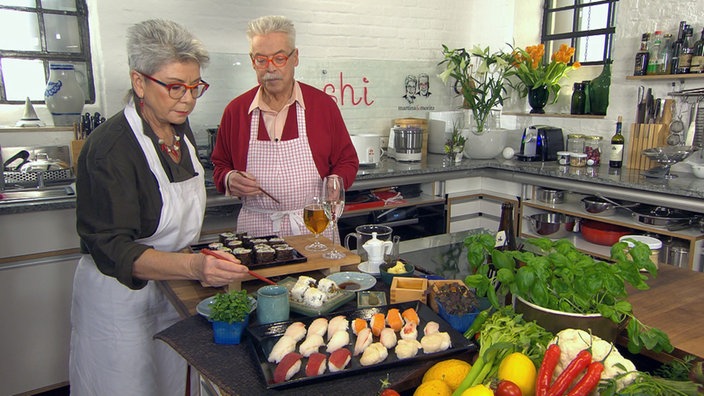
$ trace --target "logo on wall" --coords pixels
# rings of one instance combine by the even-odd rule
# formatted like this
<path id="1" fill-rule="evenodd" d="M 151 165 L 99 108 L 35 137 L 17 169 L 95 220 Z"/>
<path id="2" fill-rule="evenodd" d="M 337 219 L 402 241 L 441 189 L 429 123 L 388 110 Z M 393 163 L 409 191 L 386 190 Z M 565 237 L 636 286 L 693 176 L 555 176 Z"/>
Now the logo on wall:
<path id="1" fill-rule="evenodd" d="M 404 80 L 404 84 L 403 105 L 398 107 L 398 110 L 434 110 L 436 107 L 428 102 L 432 94 L 430 90 L 430 79 L 428 73 L 419 73 L 419 75 L 407 74 Z"/>

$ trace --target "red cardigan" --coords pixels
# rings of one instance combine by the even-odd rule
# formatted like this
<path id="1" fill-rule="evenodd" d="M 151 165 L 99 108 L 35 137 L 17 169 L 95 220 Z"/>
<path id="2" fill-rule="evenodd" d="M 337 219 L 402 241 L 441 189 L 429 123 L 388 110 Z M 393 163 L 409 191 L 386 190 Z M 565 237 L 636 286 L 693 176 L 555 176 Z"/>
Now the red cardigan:
<path id="1" fill-rule="evenodd" d="M 306 108 L 305 113 L 306 129 L 313 158 L 321 178 L 331 174 L 341 175 L 344 180 L 346 189 L 350 187 L 355 179 L 359 164 L 359 160 L 340 112 L 335 102 L 325 93 L 311 86 L 299 82 Z M 258 86 L 234 99 L 225 108 L 216 138 L 216 143 L 211 158 L 215 168 L 213 177 L 217 190 L 224 193 L 224 179 L 230 170 L 246 170 L 250 133 L 251 115 L 248 111 L 257 91 Z M 292 105 L 289 109 L 281 140 L 290 140 L 298 137 L 296 106 Z M 270 140 L 262 119 L 260 119 L 258 135 L 258 140 Z"/>

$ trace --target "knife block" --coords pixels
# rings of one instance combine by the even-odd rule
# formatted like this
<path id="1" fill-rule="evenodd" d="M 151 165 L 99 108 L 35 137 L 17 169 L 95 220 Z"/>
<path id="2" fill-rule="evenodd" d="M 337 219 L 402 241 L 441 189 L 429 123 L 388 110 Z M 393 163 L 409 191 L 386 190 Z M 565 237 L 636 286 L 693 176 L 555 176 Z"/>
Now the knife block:
<path id="1" fill-rule="evenodd" d="M 77 174 L 77 160 L 85 142 L 82 138 L 81 140 L 72 140 L 70 145 L 71 159 L 71 165 L 75 174 Z"/>
<path id="2" fill-rule="evenodd" d="M 625 166 L 630 169 L 645 170 L 650 169 L 658 164 L 642 154 L 643 150 L 651 148 L 665 146 L 669 130 L 667 124 L 631 124 L 630 135 L 626 151 L 627 151 Z"/>

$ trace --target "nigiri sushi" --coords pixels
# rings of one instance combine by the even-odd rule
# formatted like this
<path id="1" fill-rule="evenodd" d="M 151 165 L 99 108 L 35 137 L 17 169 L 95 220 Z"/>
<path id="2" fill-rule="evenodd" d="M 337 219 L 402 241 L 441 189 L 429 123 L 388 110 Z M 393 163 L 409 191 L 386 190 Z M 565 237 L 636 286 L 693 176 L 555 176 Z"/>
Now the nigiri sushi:
<path id="1" fill-rule="evenodd" d="M 301 365 L 301 360 L 302 356 L 300 354 L 293 352 L 287 354 L 283 357 L 281 361 L 276 367 L 274 371 L 274 383 L 278 383 L 286 381 L 293 377 L 297 373 L 300 371 Z"/>
<path id="2" fill-rule="evenodd" d="M 321 317 L 316 319 L 309 325 L 307 334 L 309 338 L 312 334 L 316 334 L 324 337 L 327 331 L 328 321 L 325 317 Z"/>
<path id="3" fill-rule="evenodd" d="M 351 360 L 351 354 L 348 348 L 342 348 L 333 352 L 330 356 L 328 360 L 329 372 L 337 372 L 342 370 L 348 365 Z"/>
<path id="4" fill-rule="evenodd" d="M 312 354 L 318 352 L 320 346 L 325 344 L 323 337 L 317 334 L 312 334 L 307 337 L 301 344 L 299 347 L 299 353 L 305 357 L 309 357 Z"/>
<path id="5" fill-rule="evenodd" d="M 401 338 L 404 339 L 416 340 L 418 334 L 416 324 L 415 322 L 410 321 L 405 324 L 400 333 Z"/>
<path id="6" fill-rule="evenodd" d="M 349 322 L 344 315 L 340 315 L 333 318 L 328 322 L 327 332 L 327 336 L 328 342 L 335 333 L 342 330 L 346 331 L 349 327 Z"/>
<path id="7" fill-rule="evenodd" d="M 427 323 L 426 324 L 423 331 L 424 335 L 428 335 L 439 332 L 439 325 L 437 322 L 431 321 Z"/>
<path id="8" fill-rule="evenodd" d="M 375 342 L 370 345 L 363 353 L 360 359 L 360 364 L 364 366 L 368 366 L 382 362 L 387 358 L 388 354 L 388 350 L 379 342 Z"/>
<path id="9" fill-rule="evenodd" d="M 385 328 L 381 331 L 380 338 L 380 342 L 385 348 L 389 349 L 395 347 L 397 340 L 395 331 L 391 328 Z"/>
<path id="10" fill-rule="evenodd" d="M 306 334 L 306 325 L 301 322 L 294 322 L 289 325 L 286 329 L 284 335 L 291 337 L 297 342 L 304 338 Z"/>
<path id="11" fill-rule="evenodd" d="M 370 321 L 370 325 L 373 335 L 378 337 L 385 326 L 385 317 L 383 313 L 378 313 L 373 315 Z"/>
<path id="12" fill-rule="evenodd" d="M 421 343 L 414 339 L 400 339 L 397 344 L 394 351 L 398 359 L 404 359 L 413 357 L 417 354 L 420 347 L 421 347 Z"/>
<path id="13" fill-rule="evenodd" d="M 327 368 L 327 357 L 325 354 L 316 352 L 310 355 L 306 366 L 305 371 L 306 376 L 311 377 L 323 374 Z"/>
<path id="14" fill-rule="evenodd" d="M 451 340 L 449 334 L 446 332 L 439 332 L 426 335 L 422 338 L 420 342 L 423 349 L 424 353 L 433 353 L 443 351 L 448 349 L 451 345 Z"/>
<path id="15" fill-rule="evenodd" d="M 368 324 L 367 321 L 361 318 L 355 318 L 352 322 L 352 329 L 354 334 L 357 335 L 362 329 L 367 328 L 368 328 Z"/>
<path id="16" fill-rule="evenodd" d="M 349 338 L 349 333 L 345 330 L 340 330 L 335 332 L 332 337 L 328 342 L 326 351 L 329 353 L 334 352 L 334 351 L 344 347 L 349 344 L 350 339 Z"/>
<path id="17" fill-rule="evenodd" d="M 386 318 L 386 322 L 390 328 L 392 328 L 396 332 L 400 332 L 404 324 L 403 319 L 398 309 L 392 307 L 387 313 Z"/>
<path id="18" fill-rule="evenodd" d="M 415 309 L 411 307 L 403 311 L 402 316 L 406 323 L 410 322 L 414 322 L 417 327 L 420 323 L 420 319 Z"/>
<path id="19" fill-rule="evenodd" d="M 289 336 L 284 335 L 278 340 L 272 349 L 268 357 L 268 361 L 274 363 L 279 363 L 283 358 L 287 354 L 294 351 L 296 346 L 296 340 Z"/>
<path id="20" fill-rule="evenodd" d="M 357 336 L 353 355 L 356 356 L 360 354 L 373 342 L 373 338 L 371 330 L 372 329 L 366 328 L 361 330 Z"/>

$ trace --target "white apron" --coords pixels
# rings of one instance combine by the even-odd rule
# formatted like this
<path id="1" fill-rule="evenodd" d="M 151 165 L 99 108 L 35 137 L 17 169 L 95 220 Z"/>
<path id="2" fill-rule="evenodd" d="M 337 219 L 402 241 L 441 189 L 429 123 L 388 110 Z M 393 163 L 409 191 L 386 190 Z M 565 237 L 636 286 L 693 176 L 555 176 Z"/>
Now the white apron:
<path id="1" fill-rule="evenodd" d="M 264 189 L 279 200 L 280 205 L 264 194 L 243 197 L 243 205 L 237 220 L 237 232 L 245 231 L 254 236 L 276 235 L 281 236 L 310 234 L 303 221 L 303 208 L 309 198 L 320 195 L 322 187 L 322 180 L 314 162 L 307 135 L 305 119 L 305 110 L 296 102 L 298 138 L 284 141 L 261 141 L 257 139 L 260 121 L 260 110 L 255 108 L 252 115 L 246 172 L 253 174 Z M 332 228 L 328 227 L 323 234 L 332 239 Z"/>
<path id="2" fill-rule="evenodd" d="M 177 322 L 179 315 L 153 281 L 140 290 L 131 290 L 112 277 L 105 276 L 98 269 L 90 255 L 83 255 L 79 262 L 74 279 L 72 306 L 72 327 L 70 361 L 70 385 L 72 395 L 106 396 L 117 395 L 184 395 L 187 363 L 167 344 L 152 338 L 155 334 Z M 205 208 L 204 172 L 195 149 L 187 139 L 183 139 L 198 176 L 180 183 L 171 183 L 163 168 L 151 139 L 143 133 L 142 123 L 131 100 L 124 112 L 158 182 L 163 203 L 158 227 L 153 235 L 137 241 L 152 246 L 157 250 L 175 252 L 198 241 Z"/>

